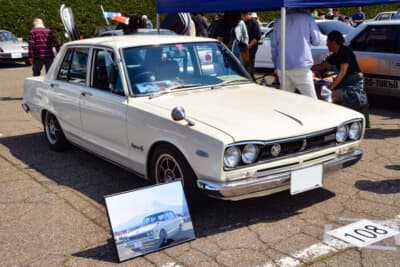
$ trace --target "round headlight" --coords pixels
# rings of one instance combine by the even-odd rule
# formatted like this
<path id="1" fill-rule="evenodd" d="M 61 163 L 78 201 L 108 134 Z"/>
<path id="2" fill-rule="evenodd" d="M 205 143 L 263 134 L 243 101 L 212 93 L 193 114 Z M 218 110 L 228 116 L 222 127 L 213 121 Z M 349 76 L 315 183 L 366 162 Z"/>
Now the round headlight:
<path id="1" fill-rule="evenodd" d="M 360 138 L 362 129 L 361 124 L 360 122 L 353 122 L 350 127 L 349 130 L 349 138 L 352 140 L 356 140 Z"/>
<path id="2" fill-rule="evenodd" d="M 345 142 L 348 136 L 348 127 L 345 125 L 338 127 L 336 134 L 336 141 L 340 143 Z"/>
<path id="3" fill-rule="evenodd" d="M 234 146 L 227 149 L 226 149 L 224 157 L 224 162 L 225 166 L 229 168 L 233 168 L 237 166 L 238 165 L 240 161 L 241 155 L 240 149 L 237 147 Z"/>
<path id="4" fill-rule="evenodd" d="M 249 164 L 254 163 L 257 159 L 259 150 L 257 146 L 253 144 L 247 144 L 242 150 L 242 154 L 241 156 L 242 160 L 245 164 Z"/>

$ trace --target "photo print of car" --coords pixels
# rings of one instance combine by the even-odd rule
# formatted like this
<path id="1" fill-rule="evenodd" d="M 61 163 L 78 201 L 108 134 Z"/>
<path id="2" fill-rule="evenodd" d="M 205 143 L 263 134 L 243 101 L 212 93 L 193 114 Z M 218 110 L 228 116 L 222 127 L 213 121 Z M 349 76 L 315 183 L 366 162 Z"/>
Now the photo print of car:
<path id="1" fill-rule="evenodd" d="M 149 187 L 105 197 L 107 210 L 117 252 L 120 262 L 184 242 L 191 240 L 195 238 L 193 227 L 182 185 L 180 181 Z M 139 202 L 141 205 L 134 205 Z"/>

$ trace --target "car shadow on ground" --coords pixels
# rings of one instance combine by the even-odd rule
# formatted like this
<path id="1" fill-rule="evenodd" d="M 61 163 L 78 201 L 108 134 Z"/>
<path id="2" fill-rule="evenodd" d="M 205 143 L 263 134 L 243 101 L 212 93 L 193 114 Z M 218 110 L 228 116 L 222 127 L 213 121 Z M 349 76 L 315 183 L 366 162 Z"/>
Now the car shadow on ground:
<path id="1" fill-rule="evenodd" d="M 366 130 L 364 137 L 364 139 L 380 139 L 378 140 L 389 138 L 395 138 L 400 136 L 400 129 L 391 129 L 375 128 L 372 124 L 372 128 Z"/>
<path id="2" fill-rule="evenodd" d="M 9 149 L 11 155 L 26 165 L 27 170 L 33 170 L 48 178 L 45 186 L 66 186 L 83 194 L 104 206 L 104 196 L 131 190 L 150 185 L 150 183 L 125 170 L 84 151 L 74 147 L 63 153 L 54 152 L 49 149 L 42 132 L 25 135 L 0 138 L 0 143 Z M 287 191 L 269 196 L 233 202 L 225 201 L 204 197 L 196 208 L 190 210 L 196 237 L 204 237 L 232 230 L 261 222 L 275 222 L 299 214 L 305 208 L 327 200 L 335 196 L 335 194 L 327 190 L 321 188 L 293 196 Z M 108 244 L 77 253 L 76 255 L 88 258 L 93 258 L 105 261 L 110 261 L 110 249 L 114 250 L 114 244 L 109 242 Z M 116 255 L 113 251 L 115 257 L 111 260 L 116 262 Z"/>
<path id="3" fill-rule="evenodd" d="M 393 194 L 400 193 L 400 179 L 392 179 L 388 180 L 381 181 L 365 180 L 360 180 L 355 183 L 355 186 L 360 190 L 366 191 L 378 194 Z"/>
<path id="4" fill-rule="evenodd" d="M 21 62 L 14 62 L 0 61 L 0 69 L 14 68 L 18 68 L 29 67 L 31 66 L 27 66 L 25 63 Z"/>

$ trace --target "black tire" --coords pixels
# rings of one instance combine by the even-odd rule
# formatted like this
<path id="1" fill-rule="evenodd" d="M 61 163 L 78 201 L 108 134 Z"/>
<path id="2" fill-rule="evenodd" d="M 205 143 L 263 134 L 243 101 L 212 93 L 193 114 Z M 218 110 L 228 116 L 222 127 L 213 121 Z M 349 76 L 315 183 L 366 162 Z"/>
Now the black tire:
<path id="1" fill-rule="evenodd" d="M 161 183 L 172 182 L 178 180 L 182 181 L 186 197 L 191 206 L 195 206 L 204 196 L 197 187 L 196 182 L 197 179 L 195 174 L 187 161 L 183 155 L 176 148 L 171 145 L 165 144 L 160 144 L 155 150 L 155 151 L 151 157 L 151 161 L 150 176 L 155 184 Z M 169 167 L 162 169 L 163 164 L 167 164 L 169 162 L 171 164 Z M 176 169 L 172 170 L 173 169 L 172 165 L 176 165 Z"/>
<path id="2" fill-rule="evenodd" d="M 24 60 L 25 65 L 27 66 L 31 66 L 31 63 L 29 59 L 25 59 L 27 60 Z"/>
<path id="3" fill-rule="evenodd" d="M 165 230 L 163 228 L 160 232 L 159 237 L 159 248 L 160 248 L 167 243 L 167 234 Z"/>
<path id="4" fill-rule="evenodd" d="M 47 142 L 51 150 L 58 152 L 64 151 L 68 148 L 68 143 L 66 139 L 62 129 L 57 119 L 52 113 L 48 112 L 46 112 L 43 123 L 44 125 L 44 132 L 46 139 Z"/>

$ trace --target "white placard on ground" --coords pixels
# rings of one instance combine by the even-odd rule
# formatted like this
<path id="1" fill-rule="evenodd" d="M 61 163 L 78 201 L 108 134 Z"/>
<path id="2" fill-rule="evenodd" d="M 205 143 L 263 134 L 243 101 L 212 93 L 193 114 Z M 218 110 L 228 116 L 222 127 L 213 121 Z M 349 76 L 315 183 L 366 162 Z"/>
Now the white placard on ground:
<path id="1" fill-rule="evenodd" d="M 354 223 L 336 229 L 331 231 L 327 232 L 327 234 L 349 243 L 357 247 L 365 247 L 372 244 L 387 238 L 400 234 L 400 232 L 364 219 Z"/>
<path id="2" fill-rule="evenodd" d="M 317 188 L 322 186 L 322 165 L 316 165 L 318 166 L 314 166 L 298 170 L 291 173 L 291 177 L 290 190 L 291 195 L 292 195 L 300 193 Z"/>

